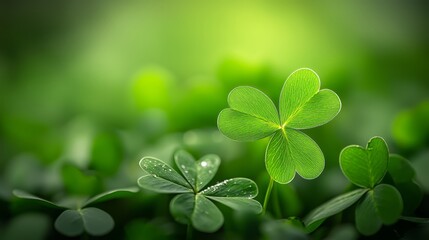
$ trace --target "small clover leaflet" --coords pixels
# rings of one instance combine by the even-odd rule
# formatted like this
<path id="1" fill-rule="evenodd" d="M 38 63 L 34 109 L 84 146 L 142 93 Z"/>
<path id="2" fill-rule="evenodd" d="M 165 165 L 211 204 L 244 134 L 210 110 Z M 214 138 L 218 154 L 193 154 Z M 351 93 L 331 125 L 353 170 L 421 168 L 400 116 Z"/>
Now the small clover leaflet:
<path id="1" fill-rule="evenodd" d="M 114 227 L 114 220 L 108 213 L 98 208 L 91 206 L 95 204 L 117 198 L 126 197 L 134 193 L 138 192 L 138 188 L 134 187 L 117 189 L 99 194 L 89 199 L 81 201 L 73 201 L 77 199 L 69 199 L 70 201 L 65 200 L 65 201 L 56 203 L 49 201 L 31 194 L 20 190 L 14 190 L 13 194 L 27 206 L 32 205 L 35 207 L 39 206 L 61 210 L 62 212 L 57 218 L 54 224 L 56 230 L 64 235 L 70 237 L 74 237 L 82 234 L 84 231 L 93 236 L 101 236 L 110 232 Z"/>
<path id="2" fill-rule="evenodd" d="M 183 150 L 179 150 L 174 155 L 175 163 L 181 174 L 164 162 L 156 158 L 150 157 L 144 157 L 140 162 L 140 166 L 148 175 L 143 176 L 138 179 L 139 186 L 145 189 L 161 193 L 180 193 L 171 200 L 170 205 L 170 212 L 177 221 L 184 224 L 191 224 L 196 229 L 203 232 L 216 232 L 223 224 L 224 219 L 221 212 L 211 200 L 221 203 L 235 210 L 248 211 L 256 213 L 260 213 L 262 209 L 260 203 L 252 198 L 256 197 L 258 193 L 257 185 L 251 180 L 246 178 L 235 178 L 226 180 L 204 189 L 204 188 L 212 179 L 216 173 L 220 164 L 220 160 L 218 156 L 212 154 L 204 156 L 197 162 L 190 154 Z"/>
<path id="3" fill-rule="evenodd" d="M 272 135 L 267 147 L 265 157 L 266 169 L 273 180 L 279 183 L 286 184 L 293 180 L 296 171 L 304 179 L 313 179 L 319 176 L 324 168 L 324 156 L 318 145 L 308 136 L 299 130 L 313 128 L 324 124 L 332 120 L 339 112 L 341 108 L 341 102 L 336 93 L 328 89 L 320 89 L 320 80 L 317 74 L 311 69 L 302 68 L 295 71 L 286 80 L 281 91 L 278 111 L 270 98 L 258 89 L 247 86 L 238 87 L 232 90 L 228 97 L 229 108 L 222 110 L 218 117 L 218 129 L 226 136 L 237 141 L 254 141 Z"/>
<path id="4" fill-rule="evenodd" d="M 359 189 L 343 194 L 323 204 L 309 213 L 304 219 L 304 223 L 309 231 L 316 229 L 326 218 L 334 215 L 344 210 L 357 202 L 355 210 L 355 220 L 356 226 L 360 233 L 367 235 L 371 235 L 377 232 L 383 224 L 390 225 L 394 223 L 399 219 L 413 221 L 414 218 L 405 217 L 401 217 L 404 207 L 403 199 L 400 192 L 397 188 L 398 184 L 405 184 L 412 183 L 412 179 L 414 175 L 414 171 L 411 166 L 404 158 L 393 154 L 389 156 L 388 148 L 383 138 L 379 137 L 375 137 L 369 140 L 366 148 L 355 145 L 349 146 L 343 149 L 340 155 L 340 165 L 342 171 L 349 181 L 360 187 Z M 395 186 L 384 183 L 387 175 L 392 179 Z M 423 221 L 426 219 L 419 219 L 416 221 Z M 402 173 L 399 169 L 403 169 Z"/>

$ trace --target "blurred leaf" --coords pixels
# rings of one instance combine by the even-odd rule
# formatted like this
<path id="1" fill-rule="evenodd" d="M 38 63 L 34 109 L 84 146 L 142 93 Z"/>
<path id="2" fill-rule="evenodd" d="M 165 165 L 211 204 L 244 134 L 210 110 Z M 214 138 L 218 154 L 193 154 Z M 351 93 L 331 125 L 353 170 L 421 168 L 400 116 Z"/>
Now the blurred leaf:
<path id="1" fill-rule="evenodd" d="M 421 203 L 423 198 L 423 193 L 419 186 L 415 182 L 411 181 L 408 182 L 400 183 L 395 184 L 395 186 L 400 193 L 403 201 L 404 208 L 403 213 L 406 214 L 410 214 L 414 213 L 414 212 Z"/>
<path id="2" fill-rule="evenodd" d="M 429 218 L 423 218 L 415 217 L 401 216 L 400 218 L 401 220 L 405 220 L 407 221 L 416 223 L 429 224 Z"/>
<path id="3" fill-rule="evenodd" d="M 83 207 L 113 199 L 120 198 L 124 198 L 130 196 L 134 195 L 133 194 L 138 192 L 140 190 L 136 187 L 130 187 L 128 188 L 116 189 L 106 192 L 97 195 L 89 199 L 84 203 Z"/>
<path id="4" fill-rule="evenodd" d="M 304 68 L 297 70 L 290 75 L 285 82 L 280 95 L 279 109 L 282 127 L 283 126 L 296 129 L 306 129 L 316 127 L 325 124 L 334 118 L 339 112 L 341 108 L 341 103 L 339 98 L 336 93 L 328 89 L 319 90 L 320 88 L 320 80 L 318 75 L 313 70 Z"/>
<path id="5" fill-rule="evenodd" d="M 393 123 L 392 128 L 392 134 L 399 146 L 406 148 L 417 148 L 423 146 L 428 139 L 429 141 L 429 128 L 427 124 L 429 120 L 429 100 L 421 103 L 416 107 L 402 112 L 398 114 Z"/>
<path id="6" fill-rule="evenodd" d="M 171 239 L 171 234 L 168 228 L 168 225 L 158 219 L 148 222 L 138 219 L 139 220 L 134 220 L 125 226 L 126 238 L 124 239 L 131 240 L 139 240 L 143 239 L 148 240 L 167 240 Z"/>
<path id="7" fill-rule="evenodd" d="M 4 240 L 30 239 L 35 240 L 40 240 L 47 239 L 50 230 L 51 220 L 46 215 L 38 213 L 27 213 L 15 217 L 10 221 L 6 228 L 4 233 L 0 234 L 0 238 Z"/>
<path id="8" fill-rule="evenodd" d="M 285 184 L 293 180 L 295 175 L 295 171 L 302 177 L 306 179 L 313 179 L 319 176 L 322 172 L 324 168 L 324 157 L 322 152 L 318 145 L 312 139 L 302 132 L 291 129 L 288 129 L 284 131 L 279 131 L 275 133 L 268 144 L 266 154 L 266 168 L 271 177 L 278 183 Z"/>
<path id="9" fill-rule="evenodd" d="M 270 98 L 258 89 L 250 87 L 237 87 L 232 90 L 229 95 L 228 98 L 229 109 L 225 109 L 219 114 L 218 121 L 218 126 L 221 132 L 227 136 L 235 140 L 246 141 L 254 141 L 266 137 L 270 135 L 280 128 L 280 125 L 276 107 Z"/>
<path id="10" fill-rule="evenodd" d="M 402 183 L 412 181 L 415 175 L 415 172 L 413 168 L 409 162 L 404 158 L 400 156 L 395 154 L 392 154 L 389 156 L 388 171 L 390 175 L 393 179 L 395 183 Z"/>
<path id="11" fill-rule="evenodd" d="M 315 223 L 319 223 L 319 221 L 336 214 L 341 212 L 349 207 L 358 201 L 369 189 L 358 189 L 353 191 L 343 194 L 332 199 L 313 210 L 305 217 L 303 221 L 307 228 L 312 228 L 311 225 Z"/>
<path id="12" fill-rule="evenodd" d="M 302 240 L 306 240 L 310 239 L 303 230 L 293 225 L 289 224 L 283 220 L 275 220 L 277 221 L 273 221 L 265 222 L 262 226 L 262 232 L 266 239 L 273 240 L 282 240 L 287 239 Z"/>
<path id="13" fill-rule="evenodd" d="M 340 167 L 345 176 L 354 184 L 363 187 L 372 188 L 381 181 L 387 170 L 388 166 L 389 154 L 387 146 L 383 138 L 379 137 L 372 137 L 368 143 L 366 149 L 359 146 L 353 145 L 344 148 L 340 154 Z"/>
<path id="14" fill-rule="evenodd" d="M 95 236 L 101 236 L 106 234 L 112 230 L 114 226 L 114 221 L 110 215 L 104 211 L 97 208 L 91 208 L 87 208 L 75 210 L 66 210 L 56 219 L 55 224 L 55 228 L 61 233 L 69 237 L 73 237 L 82 234 L 84 230 L 89 234 Z"/>
<path id="15" fill-rule="evenodd" d="M 358 239 L 358 235 L 359 236 L 356 230 L 352 225 L 346 224 L 344 225 L 342 225 L 334 227 L 329 235 L 325 240 L 342 240 L 346 239 L 349 240 L 353 240 Z"/>
<path id="16" fill-rule="evenodd" d="M 416 172 L 416 177 L 417 181 L 425 192 L 429 194 L 429 174 L 427 173 L 427 169 L 429 169 L 429 151 L 426 150 L 415 157 L 413 158 L 412 165 L 414 168 Z"/>
<path id="17" fill-rule="evenodd" d="M 396 222 L 400 217 L 402 212 L 403 206 L 402 199 L 400 193 L 393 186 L 385 184 L 381 184 L 376 186 L 373 190 L 369 190 L 361 202 L 357 205 L 355 215 L 355 219 L 357 228 L 359 232 L 365 235 L 373 235 L 381 228 L 382 224 L 390 225 Z"/>
<path id="18" fill-rule="evenodd" d="M 78 168 L 70 164 L 65 164 L 61 170 L 63 183 L 66 190 L 69 194 L 80 195 L 89 196 L 87 195 L 92 195 L 97 192 L 100 188 L 100 184 L 99 180 L 96 176 L 92 175 L 88 175 L 83 172 Z"/>
<path id="19" fill-rule="evenodd" d="M 116 134 L 110 133 L 99 133 L 93 140 L 91 154 L 91 166 L 101 173 L 107 175 L 111 175 L 116 173 L 123 159 L 123 151 L 120 140 Z"/>
<path id="20" fill-rule="evenodd" d="M 65 206 L 63 206 L 44 199 L 31 194 L 24 191 L 19 190 L 15 189 L 17 190 L 13 190 L 13 195 L 20 199 L 24 200 L 28 200 L 31 201 L 25 204 L 34 204 L 41 205 L 47 207 L 63 209 L 64 208 L 68 208 Z"/>
<path id="21" fill-rule="evenodd" d="M 217 172 L 218 168 L 220 164 L 220 158 L 216 155 L 212 154 L 203 156 L 200 160 L 196 161 L 190 154 L 182 150 L 180 150 L 174 154 L 175 162 L 182 174 L 193 188 L 195 192 L 199 192 L 203 188 L 210 182 Z"/>

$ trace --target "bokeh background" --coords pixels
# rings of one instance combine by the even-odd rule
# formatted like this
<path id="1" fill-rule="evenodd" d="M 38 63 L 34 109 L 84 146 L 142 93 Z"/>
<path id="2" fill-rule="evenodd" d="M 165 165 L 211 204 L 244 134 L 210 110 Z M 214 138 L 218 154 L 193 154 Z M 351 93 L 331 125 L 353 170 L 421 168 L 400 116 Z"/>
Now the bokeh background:
<path id="1" fill-rule="evenodd" d="M 429 137 L 429 6 L 427 1 L 210 1 L 82 1 L 2 1 L 0 5 L 0 197 L 1 201 L 0 236 L 31 233 L 32 239 L 61 238 L 51 225 L 57 215 L 40 212 L 21 212 L 11 207 L 13 189 L 21 189 L 52 200 L 78 195 L 89 196 L 115 188 L 136 185 L 136 180 L 142 173 L 137 163 L 143 156 L 150 155 L 170 162 L 173 151 L 183 147 L 199 157 L 207 153 L 216 153 L 222 157 L 222 164 L 214 181 L 240 176 L 255 179 L 261 189 L 257 200 L 263 200 L 268 176 L 264 167 L 264 151 L 267 139 L 252 143 L 240 143 L 229 140 L 220 134 L 216 126 L 217 114 L 227 106 L 226 98 L 229 91 L 238 85 L 249 85 L 261 89 L 277 103 L 282 84 L 291 72 L 302 67 L 313 68 L 321 77 L 322 87 L 334 90 L 342 99 L 342 111 L 334 120 L 324 126 L 306 131 L 320 146 L 326 157 L 326 169 L 318 180 L 306 181 L 297 177 L 292 184 L 276 187 L 280 208 L 276 217 L 303 216 L 314 207 L 348 188 L 348 183 L 338 167 L 338 156 L 341 149 L 350 144 L 364 145 L 372 136 L 383 136 L 392 152 L 404 155 L 417 169 L 417 178 L 425 192 L 424 201 L 428 201 Z M 168 201 L 172 197 L 142 192 L 137 197 L 108 203 L 104 207 L 116 220 L 118 227 L 107 237 L 135 239 L 142 237 L 159 239 L 184 236 L 184 226 L 175 223 L 168 212 Z M 213 235 L 200 235 L 205 238 L 245 238 L 248 225 L 243 217 L 225 209 L 226 221 L 221 231 Z M 40 224 L 31 231 L 15 231 L 23 226 L 30 228 L 28 222 Z M 427 215 L 429 208 L 422 203 L 419 212 Z M 256 234 L 265 234 L 269 227 L 261 226 Z M 125 207 L 123 211 L 117 209 L 117 205 Z"/>

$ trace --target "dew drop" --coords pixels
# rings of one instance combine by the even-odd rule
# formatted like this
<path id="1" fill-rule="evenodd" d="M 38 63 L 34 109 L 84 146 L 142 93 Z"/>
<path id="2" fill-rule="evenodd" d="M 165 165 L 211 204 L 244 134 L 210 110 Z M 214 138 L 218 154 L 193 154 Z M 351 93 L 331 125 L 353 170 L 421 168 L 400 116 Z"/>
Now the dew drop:
<path id="1" fill-rule="evenodd" d="M 205 167 L 209 164 L 205 161 L 202 161 L 201 164 L 202 167 Z"/>

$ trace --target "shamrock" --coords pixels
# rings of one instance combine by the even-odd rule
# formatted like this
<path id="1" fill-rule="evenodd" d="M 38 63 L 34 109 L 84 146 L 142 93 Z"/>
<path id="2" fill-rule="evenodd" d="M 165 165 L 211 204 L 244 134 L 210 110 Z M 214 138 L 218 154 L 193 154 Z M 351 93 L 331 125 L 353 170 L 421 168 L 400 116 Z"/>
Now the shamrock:
<path id="1" fill-rule="evenodd" d="M 93 236 L 101 236 L 106 234 L 112 230 L 114 226 L 114 220 L 108 213 L 98 208 L 92 206 L 95 204 L 117 198 L 126 197 L 138 191 L 138 188 L 134 187 L 117 189 L 99 194 L 89 199 L 66 199 L 61 202 L 55 203 L 33 195 L 29 193 L 19 190 L 14 190 L 13 193 L 20 201 L 24 201 L 25 207 L 35 207 L 42 206 L 63 211 L 57 218 L 54 225 L 56 230 L 69 237 L 74 237 L 82 234 L 84 231 Z"/>
<path id="2" fill-rule="evenodd" d="M 328 89 L 320 90 L 320 80 L 317 74 L 311 69 L 302 68 L 295 71 L 286 80 L 280 95 L 279 112 L 270 98 L 258 89 L 247 86 L 243 86 L 233 89 L 228 96 L 228 102 L 230 107 L 221 111 L 218 118 L 218 127 L 223 134 L 232 139 L 242 141 L 252 141 L 264 138 L 272 135 L 267 147 L 265 157 L 266 169 L 273 180 L 279 183 L 286 184 L 293 180 L 296 171 L 304 179 L 313 179 L 319 176 L 324 168 L 324 156 L 318 145 L 308 136 L 299 130 L 312 128 L 325 124 L 334 118 L 339 112 L 341 108 L 341 103 L 337 94 Z"/>
<path id="3" fill-rule="evenodd" d="M 223 181 L 205 189 L 204 188 L 212 179 L 216 173 L 220 164 L 220 158 L 216 155 L 211 154 L 203 156 L 200 160 L 196 161 L 189 153 L 183 150 L 179 150 L 174 155 L 175 162 L 181 174 L 164 162 L 154 157 L 145 157 L 139 162 L 140 166 L 148 175 L 143 176 L 138 179 L 139 186 L 145 189 L 161 193 L 180 193 L 171 200 L 170 205 L 170 212 L 177 221 L 184 224 L 190 224 L 196 229 L 203 232 L 213 232 L 218 230 L 223 224 L 224 219 L 221 212 L 211 200 L 221 203 L 236 210 L 247 211 L 257 213 L 261 212 L 262 207 L 258 201 L 252 199 L 258 194 L 258 189 L 256 184 L 252 180 L 245 178 L 235 178 Z"/>
<path id="4" fill-rule="evenodd" d="M 411 181 L 414 175 L 414 171 L 409 163 L 404 159 L 396 155 L 389 155 L 388 148 L 383 138 L 379 137 L 375 137 L 369 140 L 366 148 L 354 145 L 344 148 L 340 154 L 340 166 L 342 171 L 349 181 L 360 187 L 359 189 L 343 194 L 327 202 L 314 210 L 305 217 L 304 222 L 308 229 L 312 231 L 328 217 L 338 213 L 358 202 L 355 211 L 355 221 L 358 231 L 365 235 L 371 235 L 377 232 L 383 224 L 390 225 L 396 222 L 401 216 L 403 208 L 403 201 L 400 193 L 395 186 L 389 184 L 381 183 L 387 173 L 396 182 L 402 183 Z M 424 221 L 425 219 L 412 219 L 401 218 L 411 221 Z M 401 168 L 402 172 L 398 169 Z"/>

